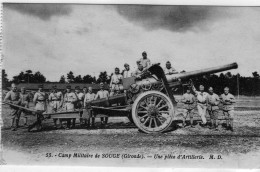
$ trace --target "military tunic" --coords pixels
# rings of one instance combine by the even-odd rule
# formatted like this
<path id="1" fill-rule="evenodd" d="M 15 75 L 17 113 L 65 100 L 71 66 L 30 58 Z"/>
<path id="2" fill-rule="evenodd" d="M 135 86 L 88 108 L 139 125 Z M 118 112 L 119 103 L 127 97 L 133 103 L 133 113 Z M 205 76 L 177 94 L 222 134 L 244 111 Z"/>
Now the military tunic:
<path id="1" fill-rule="evenodd" d="M 12 89 L 11 91 L 9 91 L 6 95 L 4 99 L 4 101 L 9 102 L 16 105 L 20 105 L 21 104 L 20 99 L 20 95 L 16 90 L 15 93 Z M 10 106 L 11 109 L 10 116 L 11 114 L 11 118 L 19 118 L 20 114 L 19 108 L 17 108 Z"/>
<path id="2" fill-rule="evenodd" d="M 65 93 L 64 98 L 64 107 L 66 111 L 74 111 L 75 109 L 74 103 L 77 101 L 77 97 L 75 93 L 73 92 L 69 92 L 71 93 Z"/>
<path id="3" fill-rule="evenodd" d="M 186 118 L 189 114 L 191 118 L 192 116 L 193 118 L 193 112 L 196 105 L 196 101 L 195 96 L 191 93 L 185 93 L 182 98 L 181 102 L 185 103 L 184 104 L 183 109 L 184 107 L 184 118 Z"/>
<path id="4" fill-rule="evenodd" d="M 165 69 L 164 67 L 164 71 L 165 75 L 170 75 L 175 73 L 179 73 L 172 67 L 168 69 L 167 66 Z"/>
<path id="5" fill-rule="evenodd" d="M 49 96 L 50 105 L 51 109 L 52 112 L 56 112 L 58 110 L 61 105 L 62 97 L 63 97 L 62 92 L 52 92 Z"/>
<path id="6" fill-rule="evenodd" d="M 106 90 L 99 90 L 95 96 L 95 100 L 104 98 L 108 98 L 109 96 L 109 92 Z"/>
<path id="7" fill-rule="evenodd" d="M 220 97 L 221 102 L 223 105 L 223 111 L 224 115 L 229 117 L 230 118 L 234 118 L 234 107 L 235 99 L 233 95 L 229 93 L 226 95 L 227 94 L 222 94 Z"/>
<path id="8" fill-rule="evenodd" d="M 122 74 L 123 76 L 123 78 L 127 78 L 132 76 L 132 72 L 129 70 L 125 70 L 127 69 L 123 70 Z"/>
<path id="9" fill-rule="evenodd" d="M 112 92 L 120 90 L 123 90 L 122 79 L 124 77 L 120 74 L 116 74 L 114 73 L 111 78 L 110 87 Z"/>
<path id="10" fill-rule="evenodd" d="M 218 95 L 214 93 L 212 94 L 208 94 L 206 102 L 207 106 L 207 109 L 209 113 L 211 119 L 218 119 L 218 109 L 219 109 L 218 105 L 220 100 Z"/>
<path id="11" fill-rule="evenodd" d="M 43 92 L 42 92 L 39 91 L 35 93 L 33 101 L 36 102 L 35 110 L 42 111 L 46 111 L 47 109 L 46 101 L 47 99 L 47 94 Z"/>
<path id="12" fill-rule="evenodd" d="M 198 112 L 201 117 L 202 120 L 205 125 L 207 121 L 206 118 L 206 109 L 207 111 L 206 101 L 208 94 L 209 93 L 205 92 L 196 91 L 197 103 Z"/>
<path id="13" fill-rule="evenodd" d="M 146 59 L 141 58 L 139 61 L 140 61 L 140 64 L 142 64 L 143 68 L 146 69 L 151 65 L 151 63 L 150 59 L 146 58 Z"/>

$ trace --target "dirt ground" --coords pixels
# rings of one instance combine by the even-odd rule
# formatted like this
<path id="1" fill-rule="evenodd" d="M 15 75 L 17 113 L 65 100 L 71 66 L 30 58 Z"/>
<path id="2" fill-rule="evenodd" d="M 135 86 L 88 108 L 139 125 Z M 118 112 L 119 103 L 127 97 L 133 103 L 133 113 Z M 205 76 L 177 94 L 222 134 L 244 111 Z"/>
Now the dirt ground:
<path id="1" fill-rule="evenodd" d="M 43 124 L 44 130 L 40 132 L 27 132 L 26 127 L 21 127 L 16 131 L 10 131 L 9 106 L 2 105 L 2 116 L 4 125 L 1 132 L 2 138 L 2 156 L 3 158 L 2 163 L 9 164 L 40 165 L 78 165 L 101 166 L 138 166 L 161 167 L 172 167 L 229 168 L 260 168 L 259 162 L 260 156 L 260 97 L 240 97 L 236 105 L 234 125 L 234 132 L 228 131 L 222 125 L 219 131 L 211 130 L 208 128 L 203 128 L 198 125 L 194 128 L 189 127 L 181 128 L 181 114 L 177 115 L 175 121 L 168 132 L 160 134 L 147 134 L 139 132 L 137 128 L 129 122 L 127 118 L 110 118 L 108 124 L 105 129 L 101 128 L 99 120 L 97 118 L 97 128 L 90 129 L 80 128 L 78 124 L 75 129 L 67 130 L 59 129 L 54 131 L 52 119 L 46 120 Z M 74 153 L 84 154 L 84 157 L 73 158 Z M 200 121 L 198 115 L 196 123 Z M 29 122 L 32 122 L 33 118 L 29 118 Z M 143 159 L 138 158 L 138 153 Z M 98 153 L 100 157 L 94 157 Z M 211 155 L 216 159 L 210 159 Z M 72 157 L 65 157 L 70 154 Z M 181 155 L 191 155 L 185 157 Z"/>

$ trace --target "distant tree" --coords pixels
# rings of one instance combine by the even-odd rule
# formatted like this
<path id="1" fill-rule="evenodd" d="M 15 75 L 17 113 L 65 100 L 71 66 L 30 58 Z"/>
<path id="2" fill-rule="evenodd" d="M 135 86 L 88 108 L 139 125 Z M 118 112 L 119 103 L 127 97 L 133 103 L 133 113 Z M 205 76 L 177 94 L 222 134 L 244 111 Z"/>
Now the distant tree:
<path id="1" fill-rule="evenodd" d="M 7 77 L 7 75 L 4 69 L 2 71 L 2 88 L 5 88 L 9 86 L 9 81 Z"/>
<path id="2" fill-rule="evenodd" d="M 38 71 L 33 75 L 33 82 L 36 83 L 42 83 L 46 82 L 46 77 Z"/>
<path id="3" fill-rule="evenodd" d="M 63 74 L 60 78 L 59 84 L 60 83 L 65 83 L 66 81 L 65 80 L 65 76 Z"/>
<path id="4" fill-rule="evenodd" d="M 24 74 L 24 79 L 23 77 L 24 82 L 31 83 L 29 82 L 33 83 L 36 82 L 34 80 L 34 76 L 32 72 L 32 70 L 26 70 Z"/>
<path id="5" fill-rule="evenodd" d="M 90 75 L 85 75 L 83 78 L 83 82 L 86 83 L 90 84 L 94 82 L 96 82 L 96 81 L 95 77 L 93 77 Z"/>
<path id="6" fill-rule="evenodd" d="M 73 83 L 75 78 L 73 72 L 71 70 L 67 75 L 67 80 L 69 83 Z"/>
<path id="7" fill-rule="evenodd" d="M 253 77 L 256 78 L 260 78 L 260 77 L 257 71 L 256 71 L 252 73 Z"/>
<path id="8" fill-rule="evenodd" d="M 108 76 L 106 71 L 102 72 L 100 72 L 99 77 L 97 80 L 98 83 L 102 82 L 107 83 L 111 82 L 110 81 L 110 80 L 109 76 Z"/>
<path id="9" fill-rule="evenodd" d="M 80 76 L 82 75 L 79 75 L 75 77 L 74 82 L 77 83 L 82 83 L 83 81 L 82 77 Z"/>

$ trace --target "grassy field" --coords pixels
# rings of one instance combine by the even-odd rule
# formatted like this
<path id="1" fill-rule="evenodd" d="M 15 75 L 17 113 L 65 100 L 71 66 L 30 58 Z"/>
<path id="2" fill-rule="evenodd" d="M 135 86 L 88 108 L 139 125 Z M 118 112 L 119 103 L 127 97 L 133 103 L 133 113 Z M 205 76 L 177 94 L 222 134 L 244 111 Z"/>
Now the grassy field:
<path id="1" fill-rule="evenodd" d="M 89 130 L 80 128 L 78 124 L 76 129 L 66 130 L 61 129 L 54 130 L 52 120 L 46 120 L 43 124 L 44 130 L 40 132 L 27 132 L 27 128 L 21 127 L 16 131 L 10 131 L 10 118 L 8 115 L 10 110 L 8 106 L 3 105 L 2 111 L 4 126 L 1 131 L 3 148 L 3 157 L 6 163 L 11 164 L 28 164 L 75 165 L 122 166 L 145 166 L 156 167 L 160 166 L 189 167 L 195 167 L 252 168 L 260 168 L 259 164 L 260 152 L 260 112 L 259 108 L 260 102 L 260 97 L 240 97 L 236 104 L 234 127 L 234 132 L 229 131 L 221 126 L 219 131 L 214 131 L 207 128 L 203 128 L 198 125 L 194 128 L 187 127 L 181 129 L 180 124 L 181 114 L 177 115 L 174 123 L 168 132 L 161 134 L 146 134 L 138 132 L 138 129 L 125 118 L 111 118 L 106 129 L 99 128 L 100 123 L 97 119 L 97 128 Z M 157 154 L 166 155 L 203 155 L 205 159 L 189 160 L 160 160 L 147 158 L 142 160 L 134 159 L 70 159 L 54 157 L 50 158 L 46 157 L 46 153 L 51 153 L 54 155 L 61 153 L 74 153 L 74 152 L 94 154 L 99 153 L 116 153 L 121 154 L 125 153 L 134 154 L 142 154 L 146 156 L 153 156 Z M 208 160 L 211 154 L 223 156 L 221 160 Z M 32 122 L 34 119 L 30 117 L 29 121 Z M 200 119 L 196 115 L 197 123 Z"/>

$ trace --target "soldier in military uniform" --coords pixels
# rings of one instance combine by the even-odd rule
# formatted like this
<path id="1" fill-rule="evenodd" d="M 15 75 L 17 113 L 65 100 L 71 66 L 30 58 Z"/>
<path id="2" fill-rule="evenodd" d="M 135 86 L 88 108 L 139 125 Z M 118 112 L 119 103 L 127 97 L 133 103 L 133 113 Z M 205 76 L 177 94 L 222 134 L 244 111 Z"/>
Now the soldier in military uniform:
<path id="1" fill-rule="evenodd" d="M 101 81 L 100 85 L 100 89 L 95 96 L 94 100 L 95 98 L 95 100 L 104 98 L 108 98 L 109 96 L 109 92 L 108 91 L 104 89 L 104 85 Z M 105 117 L 105 120 L 102 116 L 101 120 L 101 124 L 103 125 L 107 123 L 108 119 L 108 117 Z"/>
<path id="2" fill-rule="evenodd" d="M 43 90 L 43 86 L 41 83 L 38 88 L 38 90 L 35 94 L 33 100 L 33 101 L 35 105 L 35 110 L 44 112 L 45 111 L 47 110 L 47 103 L 48 97 L 47 92 L 46 94 Z"/>
<path id="3" fill-rule="evenodd" d="M 178 73 L 171 65 L 171 64 L 168 60 L 166 63 L 166 68 L 165 66 L 164 71 L 165 75 L 169 75 Z"/>
<path id="4" fill-rule="evenodd" d="M 91 118 L 90 113 L 90 108 L 89 103 L 95 99 L 95 93 L 92 92 L 92 87 L 89 87 L 88 89 L 88 93 L 85 94 L 84 101 L 84 108 L 89 112 L 87 113 L 83 113 L 83 118 L 85 121 L 85 125 L 86 123 L 89 127 L 90 125 L 90 116 Z M 93 122 L 94 121 L 92 117 L 92 125 L 94 125 Z"/>
<path id="5" fill-rule="evenodd" d="M 131 73 L 129 64 L 125 63 L 124 66 L 125 68 L 122 72 L 122 74 L 123 78 L 127 78 L 132 76 L 132 71 Z"/>
<path id="6" fill-rule="evenodd" d="M 188 115 L 190 119 L 190 123 L 191 127 L 194 127 L 193 123 L 193 119 L 194 109 L 196 105 L 196 101 L 195 96 L 191 93 L 191 89 L 190 86 L 187 90 L 187 91 L 183 96 L 181 102 L 184 103 L 183 112 L 184 110 L 183 119 L 183 127 L 187 126 L 185 122 L 187 117 Z"/>
<path id="7" fill-rule="evenodd" d="M 80 92 L 80 88 L 81 87 L 77 86 L 75 88 L 75 94 L 77 98 L 76 107 L 76 109 L 82 109 L 84 106 L 84 93 Z M 83 121 L 82 116 L 83 112 L 80 112 L 80 125 L 83 125 Z M 75 126 L 75 119 L 73 119 L 73 126 Z"/>
<path id="8" fill-rule="evenodd" d="M 66 93 L 64 95 L 63 104 L 64 102 L 64 107 L 65 111 L 74 111 L 75 109 L 75 104 L 78 100 L 76 95 L 74 91 L 73 93 L 71 90 L 71 86 L 69 84 L 66 88 Z M 73 119 L 67 119 L 67 125 L 66 129 L 70 129 L 71 127 L 71 120 Z"/>
<path id="9" fill-rule="evenodd" d="M 26 93 L 26 89 L 27 88 L 23 87 L 22 86 L 20 96 L 20 100 L 21 104 L 20 105 L 24 107 L 29 108 L 29 106 L 30 98 L 28 93 Z M 27 121 L 28 123 L 28 119 L 26 115 L 27 115 L 26 112 L 27 111 L 21 110 L 21 114 L 25 115 L 23 116 L 25 120 L 24 126 L 27 126 L 28 125 Z"/>
<path id="10" fill-rule="evenodd" d="M 11 86 L 11 90 L 7 93 L 4 99 L 5 102 L 7 102 L 11 103 L 15 105 L 20 105 L 21 101 L 20 103 L 20 94 L 18 93 L 16 84 L 13 83 Z M 18 109 L 20 108 L 17 108 L 10 106 L 11 110 L 11 118 L 12 120 L 11 125 L 11 129 L 12 131 L 16 131 L 18 126 L 20 116 L 20 112 L 22 112 Z"/>
<path id="11" fill-rule="evenodd" d="M 62 92 L 61 92 L 57 90 L 57 86 L 55 85 L 54 84 L 53 89 L 48 98 L 50 103 L 49 102 L 51 114 L 52 113 L 58 112 L 58 111 L 62 106 L 62 102 L 63 96 Z M 53 119 L 54 123 L 54 127 L 57 128 L 57 118 L 55 118 Z M 59 120 L 60 124 L 61 126 L 61 120 Z"/>
<path id="12" fill-rule="evenodd" d="M 142 58 L 139 60 L 143 67 L 145 69 L 149 68 L 151 66 L 151 62 L 149 58 L 147 58 L 147 53 L 144 51 L 142 54 Z"/>
<path id="13" fill-rule="evenodd" d="M 209 93 L 206 100 L 207 108 L 210 118 L 211 122 L 211 126 L 210 129 L 214 129 L 215 127 L 215 130 L 218 130 L 218 113 L 219 107 L 218 107 L 220 100 L 218 95 L 214 93 L 212 86 L 211 88 L 210 86 L 208 90 L 209 92 Z"/>
<path id="14" fill-rule="evenodd" d="M 206 116 L 207 107 L 206 105 L 206 101 L 208 94 L 207 92 L 204 92 L 204 86 L 202 85 L 200 85 L 199 88 L 200 91 L 197 91 L 195 87 L 193 85 L 192 89 L 195 94 L 195 95 L 197 98 L 197 103 L 198 113 L 200 116 L 202 120 L 202 123 L 200 125 L 203 127 L 205 127 L 207 123 Z"/>
<path id="15" fill-rule="evenodd" d="M 140 61 L 137 61 L 137 64 L 138 68 L 133 72 L 133 76 L 134 76 L 139 79 L 143 78 L 142 77 L 142 73 L 144 72 L 144 70 L 143 66 Z"/>
<path id="16" fill-rule="evenodd" d="M 223 93 L 220 97 L 220 101 L 223 105 L 223 112 L 226 119 L 227 127 L 227 129 L 231 129 L 229 130 L 233 131 L 233 127 L 234 113 L 234 107 L 235 99 L 233 95 L 229 93 L 229 89 L 230 88 L 226 87 L 224 89 L 224 95 Z"/>
<path id="17" fill-rule="evenodd" d="M 123 77 L 119 72 L 119 68 L 115 68 L 115 73 L 112 75 L 110 84 L 110 88 L 111 92 L 110 91 L 110 96 L 112 96 L 116 93 L 115 92 L 119 93 L 124 90 L 123 89 L 122 81 Z"/>

